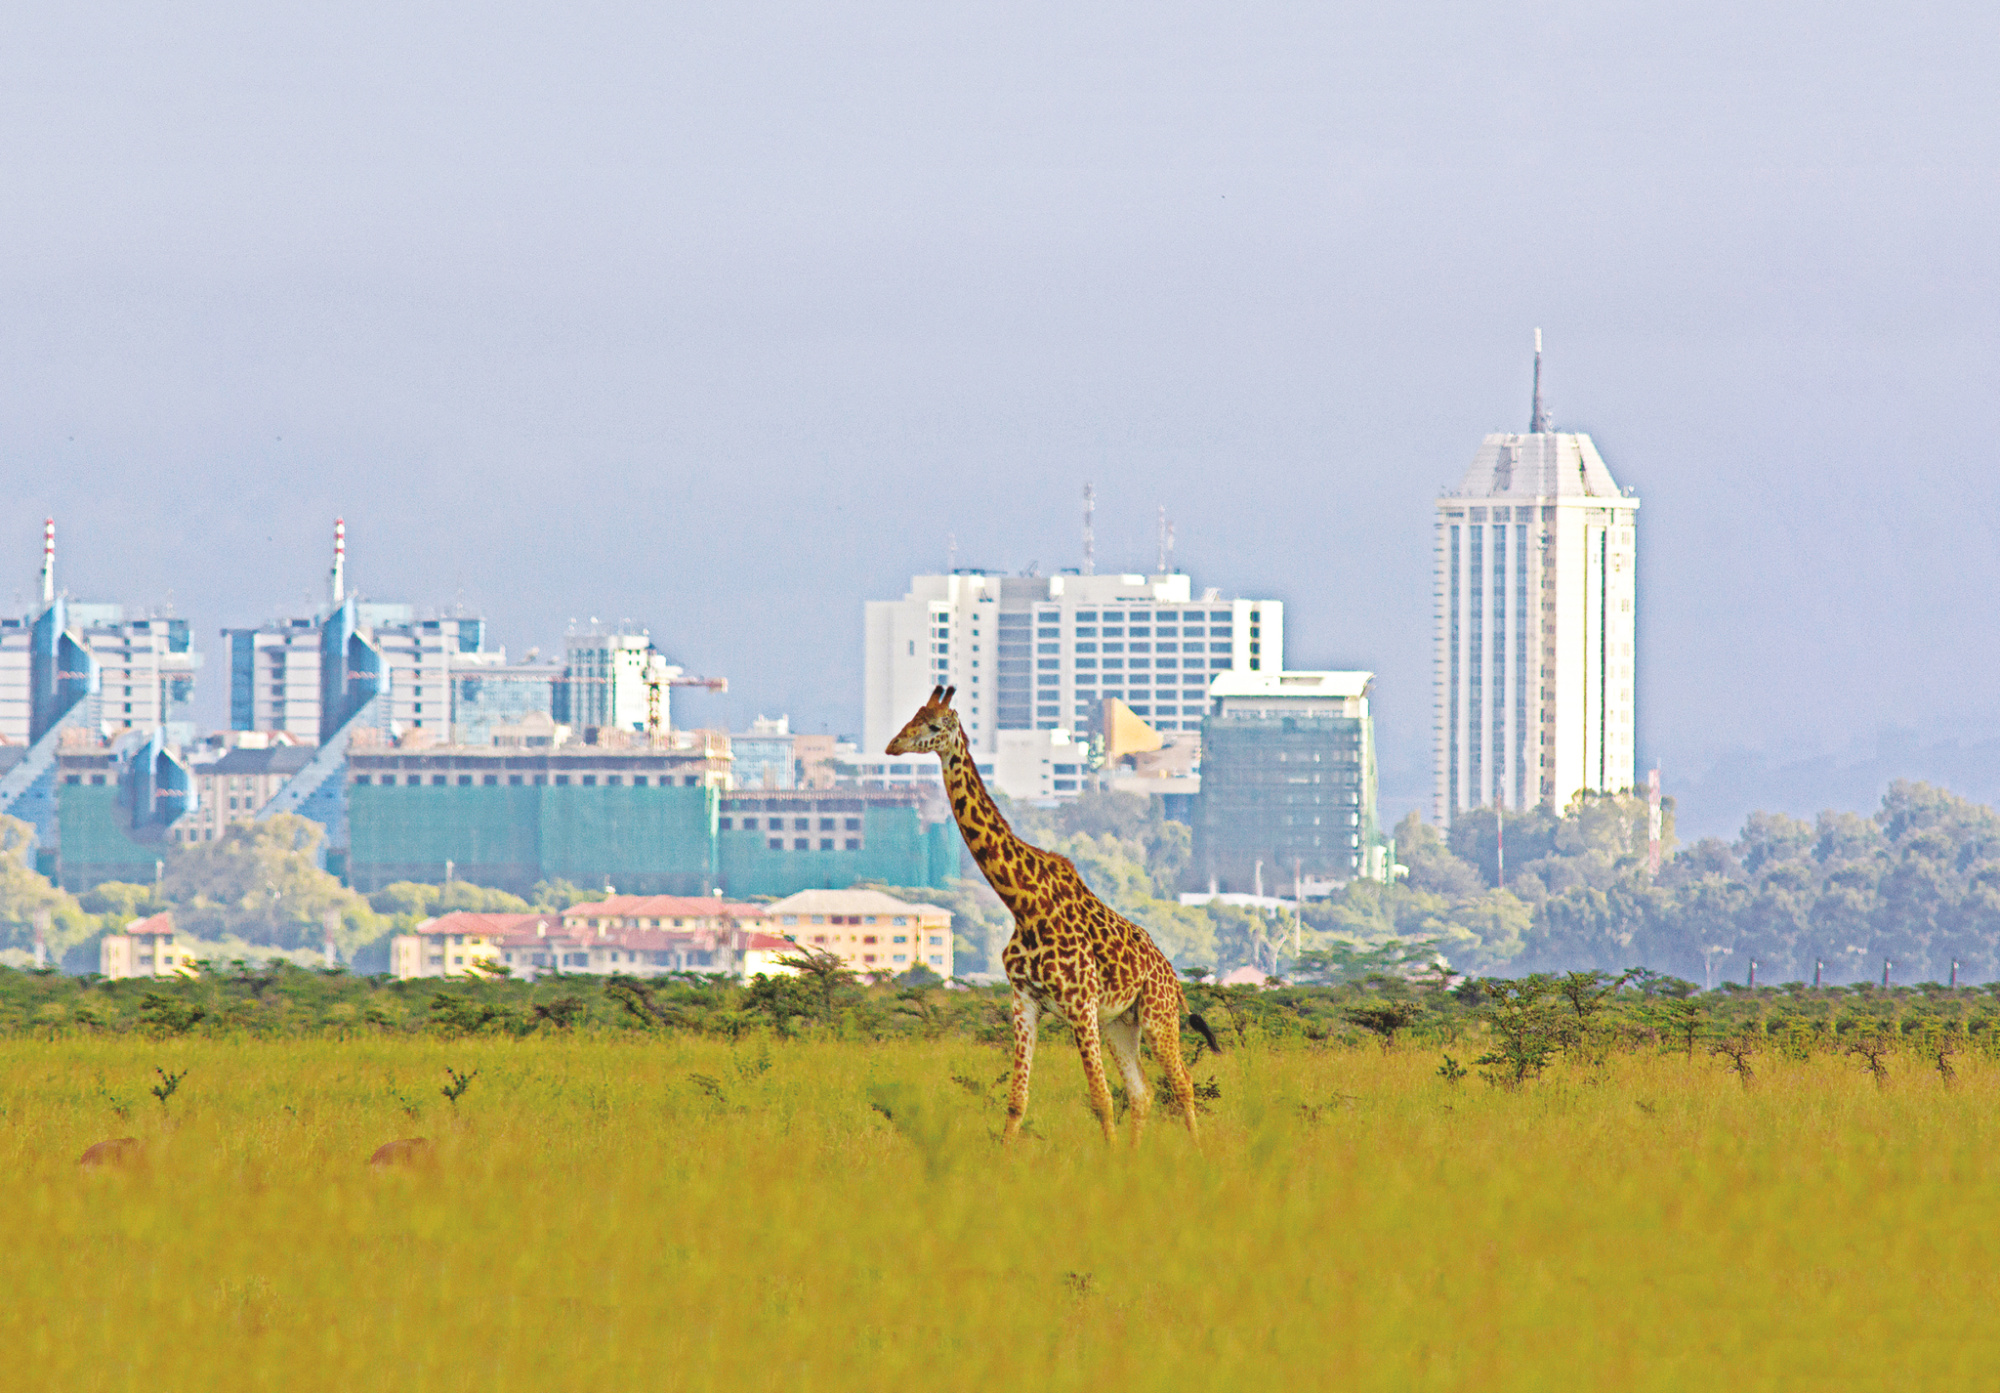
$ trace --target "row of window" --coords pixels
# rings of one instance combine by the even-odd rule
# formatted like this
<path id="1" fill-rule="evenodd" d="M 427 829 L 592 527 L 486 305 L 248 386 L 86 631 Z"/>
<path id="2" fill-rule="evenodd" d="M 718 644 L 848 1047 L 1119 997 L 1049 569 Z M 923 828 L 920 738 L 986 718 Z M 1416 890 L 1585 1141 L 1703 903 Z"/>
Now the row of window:
<path id="1" fill-rule="evenodd" d="M 1101 660 L 1079 656 L 1074 661 L 1078 670 L 1098 667 L 1109 668 L 1137 668 L 1154 667 L 1162 669 L 1174 668 L 1180 665 L 1180 660 L 1164 657 L 1150 660 L 1143 657 L 1124 658 L 1106 657 Z M 1215 671 L 1226 670 L 1229 666 L 1229 659 L 1211 659 L 1206 666 Z M 1201 659 L 1186 660 L 1185 667 L 1194 668 L 1202 666 Z"/>
<path id="2" fill-rule="evenodd" d="M 817 830 L 824 831 L 843 830 L 857 832 L 862 829 L 862 819 L 856 816 L 838 820 L 823 816 L 817 819 Z M 808 831 L 814 830 L 815 822 L 813 818 L 801 816 L 789 819 L 789 830 Z M 774 816 L 762 820 L 765 829 L 774 832 L 787 830 L 788 818 Z M 746 816 L 740 819 L 741 830 L 759 830 L 759 818 Z M 728 816 L 719 818 L 719 829 L 723 831 L 735 830 L 735 820 Z"/>
<path id="3" fill-rule="evenodd" d="M 428 785 L 439 787 L 454 785 L 461 787 L 481 786 L 492 787 L 501 785 L 501 776 L 496 774 L 478 776 L 463 774 L 455 776 L 409 774 L 402 776 L 403 785 L 410 786 Z M 649 787 L 649 775 L 603 775 L 601 781 L 604 786 L 623 786 L 628 777 L 631 787 Z M 598 786 L 601 777 L 590 773 L 573 778 L 570 774 L 553 775 L 554 786 L 569 786 L 573 783 L 586 787 Z M 550 776 L 513 774 L 506 777 L 507 786 L 544 786 L 550 782 Z M 395 786 L 399 776 L 392 774 L 373 775 L 358 774 L 352 778 L 355 785 L 366 786 L 376 781 L 383 786 Z M 681 786 L 700 786 L 700 775 L 684 775 L 677 780 Z M 661 775 L 654 780 L 659 787 L 675 786 L 675 776 Z"/>
<path id="4" fill-rule="evenodd" d="M 815 847 L 815 839 L 807 837 L 795 837 L 790 840 L 789 849 L 795 851 L 828 851 L 841 850 L 855 852 L 863 849 L 862 839 L 858 837 L 839 839 L 831 837 L 819 837 Z M 767 848 L 772 851 L 787 851 L 787 838 L 770 836 L 767 840 Z M 843 843 L 837 847 L 836 840 Z"/>
<path id="5" fill-rule="evenodd" d="M 944 947 L 944 938 L 940 933 L 929 936 L 929 947 Z M 873 946 L 878 944 L 878 935 L 864 935 L 860 941 L 865 946 Z M 909 936 L 900 934 L 891 936 L 891 942 L 896 945 L 904 945 L 910 941 Z M 815 935 L 810 941 L 816 945 L 828 945 L 829 935 Z M 854 937 L 850 935 L 847 939 L 850 943 Z"/>

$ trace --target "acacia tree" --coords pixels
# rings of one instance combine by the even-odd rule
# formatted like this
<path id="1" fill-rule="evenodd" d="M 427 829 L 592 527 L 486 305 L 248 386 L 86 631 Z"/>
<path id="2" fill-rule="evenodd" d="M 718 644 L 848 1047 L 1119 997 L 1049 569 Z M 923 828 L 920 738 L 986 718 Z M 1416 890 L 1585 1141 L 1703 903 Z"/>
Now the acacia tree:
<path id="1" fill-rule="evenodd" d="M 33 870 L 34 832 L 32 825 L 15 817 L 0 815 L 0 946 L 26 948 L 32 944 L 37 916 L 47 915 L 49 922 L 48 944 L 58 958 L 64 949 L 87 938 L 98 926 L 73 897 Z"/>
<path id="2" fill-rule="evenodd" d="M 380 924 L 368 903 L 319 867 L 324 831 L 318 824 L 296 815 L 282 814 L 260 822 L 238 823 L 213 842 L 190 843 L 170 850 L 163 882 L 164 897 L 173 904 L 178 926 L 198 937 L 238 936 L 252 943 L 291 948 L 317 945 L 329 911 L 340 916 L 336 942 L 349 949 L 375 937 Z"/>

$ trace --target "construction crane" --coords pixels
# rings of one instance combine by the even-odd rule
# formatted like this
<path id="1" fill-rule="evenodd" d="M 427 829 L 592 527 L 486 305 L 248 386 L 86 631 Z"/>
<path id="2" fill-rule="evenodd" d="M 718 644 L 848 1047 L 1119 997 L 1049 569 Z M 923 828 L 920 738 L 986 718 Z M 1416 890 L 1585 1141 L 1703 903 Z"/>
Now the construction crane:
<path id="1" fill-rule="evenodd" d="M 660 744 L 663 734 L 661 687 L 700 687 L 716 693 L 727 693 L 727 679 L 698 677 L 681 674 L 675 669 L 659 666 L 646 668 L 644 680 L 647 690 L 647 714 L 646 729 L 649 743 Z"/>

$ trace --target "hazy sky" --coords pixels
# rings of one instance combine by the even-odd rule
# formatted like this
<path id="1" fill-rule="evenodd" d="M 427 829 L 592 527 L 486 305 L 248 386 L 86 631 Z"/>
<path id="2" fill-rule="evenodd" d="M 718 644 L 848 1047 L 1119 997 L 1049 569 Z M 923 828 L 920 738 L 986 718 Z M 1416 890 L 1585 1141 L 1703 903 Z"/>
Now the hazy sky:
<path id="1" fill-rule="evenodd" d="M 2000 707 L 1996 248 L 2000 247 L 2000 9 L 1990 5 L 757 5 L 367 5 L 61 4 L 9 12 L 0 80 L 0 607 L 31 602 L 42 516 L 58 517 L 67 590 L 191 615 L 209 659 L 199 704 L 206 724 L 227 723 L 222 627 L 304 610 L 323 595 L 332 517 L 348 519 L 353 584 L 372 597 L 481 610 L 512 651 L 556 646 L 570 618 L 632 616 L 689 668 L 730 677 L 731 695 L 682 699 L 694 722 L 789 711 L 802 729 L 858 729 L 862 604 L 947 561 L 1017 570 L 1076 564 L 1079 488 L 1096 485 L 1100 568 L 1147 564 L 1162 502 L 1196 584 L 1287 601 L 1290 665 L 1374 668 L 1388 814 L 1428 799 L 1431 499 L 1460 475 L 1484 431 L 1526 426 L 1531 329 L 1543 327 L 1557 425 L 1591 432 L 1641 511 L 1640 738 L 1696 831 L 1730 831 L 1746 807 L 1865 803 L 1882 777 L 1914 771 L 2000 796 Z"/>

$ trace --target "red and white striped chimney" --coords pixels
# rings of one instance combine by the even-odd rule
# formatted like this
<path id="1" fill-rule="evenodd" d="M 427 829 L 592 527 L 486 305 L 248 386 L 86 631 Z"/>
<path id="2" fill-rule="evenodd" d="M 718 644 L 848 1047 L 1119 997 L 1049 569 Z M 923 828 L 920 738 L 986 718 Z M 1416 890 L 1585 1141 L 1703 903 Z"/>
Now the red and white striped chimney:
<path id="1" fill-rule="evenodd" d="M 344 601 L 345 539 L 345 528 L 344 519 L 337 518 L 335 523 L 334 560 L 331 575 L 332 602 L 337 606 Z"/>

